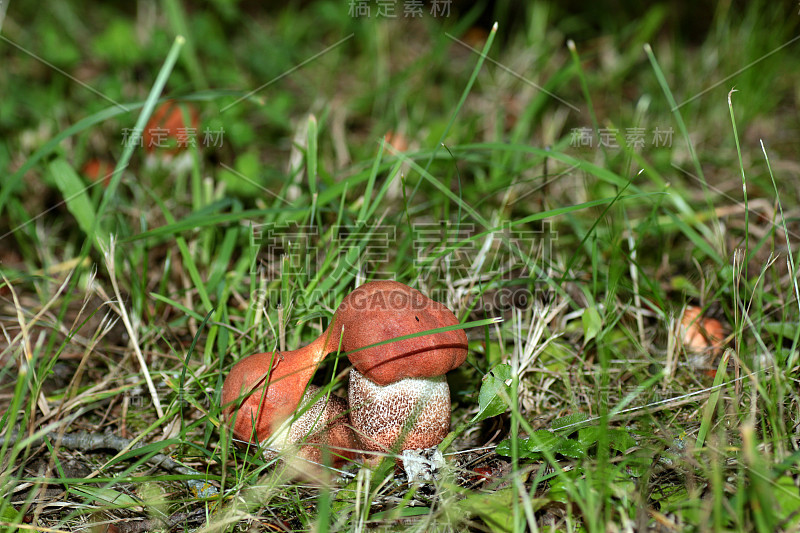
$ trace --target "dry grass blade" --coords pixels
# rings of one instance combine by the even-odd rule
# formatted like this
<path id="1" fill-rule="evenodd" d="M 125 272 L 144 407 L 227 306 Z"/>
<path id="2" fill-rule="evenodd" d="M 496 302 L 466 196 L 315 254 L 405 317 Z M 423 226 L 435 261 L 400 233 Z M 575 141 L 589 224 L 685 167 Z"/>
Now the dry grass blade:
<path id="1" fill-rule="evenodd" d="M 25 319 L 25 315 L 15 290 L 13 286 L 3 274 L 3 280 L 11 293 L 14 303 L 18 322 L 20 326 L 20 333 L 22 349 L 26 360 L 26 364 L 30 367 L 33 360 L 33 355 L 29 332 L 29 326 Z M 43 415 L 50 416 L 50 409 L 46 399 L 42 391 L 39 391 L 36 401 L 39 408 Z M 15 340 L 9 343 L 10 347 L 14 342 Z M 43 313 L 44 309 L 37 317 Z M 32 322 L 35 323 L 36 317 Z M 54 298 L 51 302 L 56 300 Z"/>
<path id="2" fill-rule="evenodd" d="M 103 251 L 106 266 L 118 305 L 118 310 L 130 339 L 130 343 L 135 353 L 140 366 L 141 371 L 145 380 L 157 414 L 160 419 L 164 417 L 164 412 L 144 356 L 139 345 L 137 330 L 132 323 L 124 303 L 116 276 L 115 260 L 115 238 L 111 236 L 108 243 L 108 249 Z"/>

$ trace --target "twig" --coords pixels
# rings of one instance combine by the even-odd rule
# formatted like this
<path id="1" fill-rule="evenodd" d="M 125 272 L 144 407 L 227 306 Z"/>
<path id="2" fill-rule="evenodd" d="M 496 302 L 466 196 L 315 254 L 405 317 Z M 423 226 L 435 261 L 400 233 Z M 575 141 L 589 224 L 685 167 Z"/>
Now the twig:
<path id="1" fill-rule="evenodd" d="M 144 445 L 135 445 L 131 446 L 132 440 L 113 435 L 96 434 L 81 432 L 66 434 L 60 436 L 55 432 L 47 434 L 33 444 L 39 443 L 45 436 L 65 448 L 86 452 L 108 449 L 118 452 L 129 449 L 135 449 Z M 167 455 L 159 453 L 148 458 L 146 462 L 151 465 L 180 475 L 203 476 L 200 472 L 190 467 L 180 464 Z M 197 479 L 190 479 L 185 481 L 191 492 L 201 498 L 209 498 L 218 494 L 217 488 L 205 481 Z M 7 438 L 12 443 L 16 442 L 18 435 L 16 431 L 9 436 L 0 437 L 0 447 L 4 444 Z"/>
<path id="2" fill-rule="evenodd" d="M 181 523 L 194 522 L 205 522 L 206 514 L 206 510 L 202 508 L 191 512 L 177 512 L 165 518 L 152 518 L 139 521 L 129 521 L 116 522 L 115 526 L 118 533 L 140 533 L 153 530 L 158 530 L 169 531 Z M 114 531 L 110 528 L 109 531 Z"/>

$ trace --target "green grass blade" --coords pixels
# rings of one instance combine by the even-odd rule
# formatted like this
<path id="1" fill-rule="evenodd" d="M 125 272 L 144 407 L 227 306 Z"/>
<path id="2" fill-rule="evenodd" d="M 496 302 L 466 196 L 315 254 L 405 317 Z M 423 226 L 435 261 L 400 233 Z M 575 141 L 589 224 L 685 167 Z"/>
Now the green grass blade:
<path id="1" fill-rule="evenodd" d="M 185 314 L 199 321 L 203 321 L 203 315 L 187 307 L 181 303 L 175 300 L 162 295 L 156 293 L 150 292 L 149 295 L 156 300 L 164 303 L 179 310 Z"/>
<path id="2" fill-rule="evenodd" d="M 157 76 L 133 129 L 133 135 L 137 138 L 144 130 L 146 124 L 149 119 L 164 88 L 185 41 L 183 37 L 177 36 L 162 67 Z M 97 210 L 97 215 L 90 237 L 95 238 L 95 232 L 101 231 L 105 233 L 97 238 L 100 242 L 107 243 L 106 229 L 102 227 L 102 219 L 116 191 L 122 176 L 122 172 L 127 166 L 138 144 L 134 142 L 128 142 L 117 164 Z M 83 256 L 88 252 L 88 248 L 84 246 Z"/>
<path id="3" fill-rule="evenodd" d="M 704 186 L 707 186 L 705 178 L 698 158 L 688 133 L 687 129 L 668 83 L 650 45 L 645 43 L 644 48 L 655 74 L 658 82 L 667 99 L 674 117 L 681 133 L 687 145 L 690 155 L 695 167 L 695 171 L 700 178 Z"/>
<path id="4" fill-rule="evenodd" d="M 749 240 L 750 231 L 749 226 L 749 211 L 747 191 L 747 183 L 742 156 L 741 149 L 732 102 L 732 96 L 735 90 L 731 90 L 728 94 L 728 105 L 733 133 L 742 180 L 742 188 L 744 208 L 744 217 L 745 221 L 744 226 L 744 250 L 750 253 Z M 744 279 L 748 279 L 747 270 L 748 272 L 748 260 L 745 260 L 743 265 L 744 269 Z"/>
<path id="5" fill-rule="evenodd" d="M 726 376 L 726 370 L 730 354 L 727 350 L 719 363 L 712 387 L 712 391 L 704 411 L 695 445 L 696 449 L 701 449 L 705 441 L 713 420 L 715 411 L 720 397 Z"/>
<path id="6" fill-rule="evenodd" d="M 68 162 L 62 158 L 58 158 L 50 163 L 49 169 L 57 186 L 63 195 L 67 208 L 77 221 L 80 228 L 87 236 L 91 236 L 91 232 L 96 220 L 94 208 L 88 194 L 88 188 Z"/>
<path id="7" fill-rule="evenodd" d="M 599 124 L 593 104 L 591 94 L 586 77 L 585 73 L 581 64 L 580 58 L 577 51 L 577 47 L 574 41 L 571 39 L 567 41 L 567 46 L 580 82 L 582 93 L 586 101 L 592 124 L 596 135 L 599 130 Z M 603 146 L 604 150 L 605 152 L 605 146 Z"/>
<path id="8" fill-rule="evenodd" d="M 498 30 L 498 23 L 495 22 L 492 28 L 481 52 L 478 60 L 455 108 L 447 124 L 431 154 L 424 168 L 426 172 L 430 167 L 453 126 L 457 117 L 467 98 L 475 82 L 495 38 Z M 417 191 L 420 183 L 419 181 L 409 196 L 409 202 L 411 202 Z"/>
<path id="9" fill-rule="evenodd" d="M 144 106 L 144 102 L 127 104 L 124 108 L 117 106 L 112 106 L 82 119 L 71 126 L 58 133 L 30 156 L 14 173 L 10 175 L 0 189 L 0 213 L 2 213 L 10 194 L 17 189 L 24 175 L 35 166 L 38 162 L 58 148 L 62 141 L 109 119 Z"/>
<path id="10" fill-rule="evenodd" d="M 367 212 L 372 202 L 372 193 L 374 185 L 381 163 L 386 143 L 384 138 L 379 144 L 379 149 L 373 161 L 367 182 L 359 215 L 359 220 L 363 221 L 367 220 Z"/>
<path id="11" fill-rule="evenodd" d="M 797 305 L 800 306 L 800 288 L 797 280 L 795 263 L 793 257 L 791 244 L 789 240 L 789 232 L 786 222 L 786 218 L 784 214 L 783 207 L 778 189 L 767 152 L 762 140 L 761 146 L 767 166 L 771 181 L 775 192 L 777 204 L 781 217 L 781 222 L 785 237 L 788 257 L 787 263 L 790 272 Z M 793 328 L 794 332 L 792 339 L 791 355 L 787 360 L 785 367 L 787 371 L 794 367 L 798 358 L 798 354 L 796 348 L 800 339 L 800 328 Z"/>
<path id="12" fill-rule="evenodd" d="M 307 141 L 306 158 L 308 186 L 309 193 L 312 197 L 316 194 L 317 190 L 318 156 L 318 121 L 312 113 L 308 118 L 307 133 Z"/>
<path id="13" fill-rule="evenodd" d="M 191 77 L 194 86 L 198 88 L 205 89 L 209 86 L 199 60 L 194 42 L 195 40 L 189 30 L 189 26 L 186 19 L 186 14 L 182 4 L 179 0 L 165 0 L 164 4 L 166 13 L 176 35 L 185 37 L 185 65 Z"/>
<path id="14" fill-rule="evenodd" d="M 284 213 L 290 214 L 303 212 L 302 208 L 292 209 L 253 209 L 228 213 L 214 214 L 232 205 L 228 202 L 222 202 L 213 204 L 178 221 L 174 221 L 153 229 L 133 235 L 124 239 L 120 239 L 120 243 L 131 243 L 136 241 L 152 239 L 156 240 L 174 236 L 186 232 L 210 226 L 218 226 L 223 224 L 239 222 L 244 220 L 260 218 L 269 215 Z"/>
<path id="15" fill-rule="evenodd" d="M 176 236 L 176 242 L 185 266 L 201 300 L 207 314 L 213 307 L 206 285 L 203 279 L 200 275 L 198 267 L 185 238 L 181 236 Z M 151 194 L 151 196 L 161 210 L 168 224 L 174 224 L 175 222 L 171 213 L 164 203 L 161 198 Z"/>

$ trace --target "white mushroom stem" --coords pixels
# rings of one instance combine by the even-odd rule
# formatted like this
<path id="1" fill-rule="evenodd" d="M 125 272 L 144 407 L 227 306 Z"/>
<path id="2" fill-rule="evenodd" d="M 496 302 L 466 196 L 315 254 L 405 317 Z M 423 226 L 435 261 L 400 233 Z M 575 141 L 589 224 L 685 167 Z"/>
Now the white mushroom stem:
<path id="1" fill-rule="evenodd" d="M 433 447 L 440 443 L 449 431 L 450 417 L 450 396 L 448 384 L 444 376 L 429 378 L 407 378 L 385 386 L 379 386 L 354 369 L 350 373 L 348 394 L 351 410 L 350 416 L 357 438 L 361 441 L 362 450 L 389 453 L 398 453 L 402 450 Z M 368 462 L 376 463 L 381 458 L 367 457 Z"/>

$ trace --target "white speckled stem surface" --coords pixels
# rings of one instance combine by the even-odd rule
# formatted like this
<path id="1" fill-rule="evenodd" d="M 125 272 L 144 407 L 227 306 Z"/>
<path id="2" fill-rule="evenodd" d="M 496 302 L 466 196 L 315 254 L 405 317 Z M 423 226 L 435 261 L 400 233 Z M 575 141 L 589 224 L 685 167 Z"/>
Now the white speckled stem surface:
<path id="1" fill-rule="evenodd" d="M 450 419 L 450 392 L 445 376 L 430 378 L 406 378 L 386 386 L 379 386 L 354 369 L 350 373 L 349 388 L 350 417 L 357 437 L 365 451 L 398 452 L 406 449 L 429 448 L 440 443 L 449 431 Z"/>

